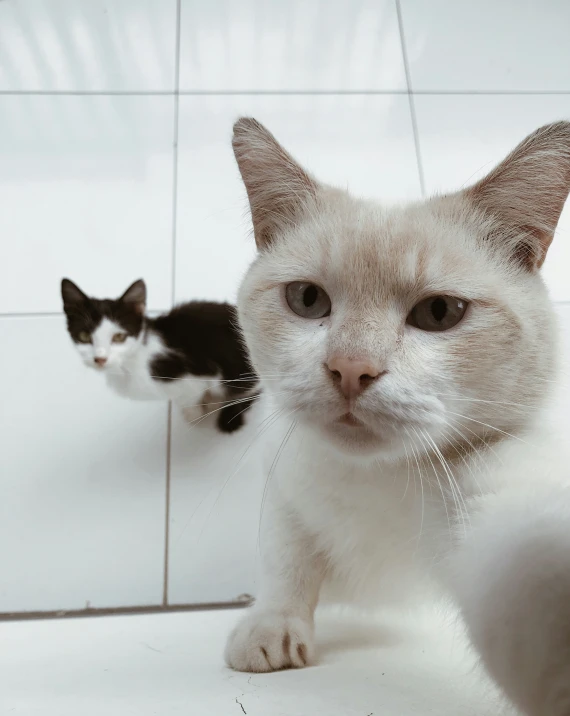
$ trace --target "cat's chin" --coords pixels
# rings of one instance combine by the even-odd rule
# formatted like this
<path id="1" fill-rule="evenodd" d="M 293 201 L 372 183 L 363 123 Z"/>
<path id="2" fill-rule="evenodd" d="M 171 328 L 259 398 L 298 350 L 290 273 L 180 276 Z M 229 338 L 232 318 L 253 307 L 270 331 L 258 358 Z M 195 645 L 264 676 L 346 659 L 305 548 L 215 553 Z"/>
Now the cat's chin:
<path id="1" fill-rule="evenodd" d="M 374 431 L 360 421 L 344 417 L 320 426 L 320 433 L 331 446 L 342 455 L 358 459 L 373 459 L 383 456 L 389 457 L 393 452 L 392 441 L 386 436 Z"/>

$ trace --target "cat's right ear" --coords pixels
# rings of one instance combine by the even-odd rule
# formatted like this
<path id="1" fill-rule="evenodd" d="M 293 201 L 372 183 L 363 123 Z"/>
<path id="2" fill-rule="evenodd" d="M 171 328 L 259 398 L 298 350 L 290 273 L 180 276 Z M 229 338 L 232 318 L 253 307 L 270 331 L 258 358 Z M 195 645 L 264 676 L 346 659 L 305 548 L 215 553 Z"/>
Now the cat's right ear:
<path id="1" fill-rule="evenodd" d="M 232 145 L 238 166 L 248 194 L 256 243 L 259 249 L 267 247 L 279 232 L 296 223 L 307 207 L 308 203 L 314 202 L 318 189 L 318 184 L 283 148 L 266 128 L 253 118 L 242 117 L 234 124 Z"/>
<path id="2" fill-rule="evenodd" d="M 63 278 L 61 284 L 61 293 L 64 305 L 64 310 L 66 311 L 70 308 L 89 300 L 87 296 L 81 291 L 77 285 L 67 278 Z"/>
<path id="3" fill-rule="evenodd" d="M 134 309 L 136 313 L 143 315 L 146 308 L 146 286 L 144 280 L 140 279 L 132 284 L 118 300 L 129 305 Z"/>

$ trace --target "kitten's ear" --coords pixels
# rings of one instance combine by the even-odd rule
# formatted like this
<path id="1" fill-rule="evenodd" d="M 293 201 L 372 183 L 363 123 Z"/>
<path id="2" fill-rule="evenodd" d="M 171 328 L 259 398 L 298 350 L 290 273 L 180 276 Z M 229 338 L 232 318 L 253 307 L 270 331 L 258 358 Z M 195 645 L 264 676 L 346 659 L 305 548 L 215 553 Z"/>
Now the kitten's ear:
<path id="1" fill-rule="evenodd" d="M 145 311 L 146 305 L 146 286 L 144 280 L 140 279 L 132 284 L 119 299 L 119 301 L 131 305 L 136 312 L 142 315 Z"/>
<path id="2" fill-rule="evenodd" d="M 295 223 L 303 212 L 309 202 L 314 201 L 319 186 L 281 146 L 270 132 L 255 119 L 242 117 L 234 124 L 232 145 L 239 169 L 246 188 L 250 205 L 256 243 L 260 249 L 269 245 L 279 231 Z"/>
<path id="3" fill-rule="evenodd" d="M 61 284 L 61 293 L 64 305 L 64 310 L 65 310 L 90 299 L 81 291 L 77 285 L 67 278 L 63 278 Z"/>
<path id="4" fill-rule="evenodd" d="M 562 121 L 541 127 L 521 142 L 489 175 L 464 193 L 478 206 L 498 220 L 498 229 L 493 239 L 502 241 L 513 258 L 530 270 L 537 270 L 543 263 L 570 189 L 570 122 Z"/>

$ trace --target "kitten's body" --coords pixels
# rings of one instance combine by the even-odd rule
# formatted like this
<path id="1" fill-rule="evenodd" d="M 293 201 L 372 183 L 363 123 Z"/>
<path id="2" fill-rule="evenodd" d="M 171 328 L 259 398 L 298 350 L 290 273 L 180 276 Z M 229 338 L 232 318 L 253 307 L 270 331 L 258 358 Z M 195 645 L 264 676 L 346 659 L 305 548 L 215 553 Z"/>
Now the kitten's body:
<path id="1" fill-rule="evenodd" d="M 69 332 L 86 364 L 103 372 L 109 387 L 122 396 L 137 400 L 174 400 L 190 423 L 207 412 L 214 411 L 218 414 L 218 425 L 223 432 L 231 432 L 243 425 L 243 414 L 254 400 L 256 382 L 239 335 L 234 307 L 226 304 L 195 301 L 177 306 L 167 313 L 154 317 L 144 316 L 146 292 L 143 281 L 135 282 L 119 300 L 89 298 L 68 280 L 64 279 L 62 289 Z M 113 342 L 116 336 L 123 338 L 120 343 Z"/>
<path id="2" fill-rule="evenodd" d="M 232 667 L 253 672 L 304 666 L 314 660 L 313 613 L 320 598 L 371 606 L 422 594 L 421 583 L 436 582 L 453 596 L 486 668 L 516 705 L 530 716 L 570 716 L 570 463 L 566 447 L 547 419 L 550 390 L 555 385 L 557 344 L 554 314 L 539 272 L 570 186 L 570 123 L 560 123 L 536 131 L 484 180 L 466 191 L 389 211 L 315 182 L 255 120 L 241 120 L 235 127 L 234 150 L 248 192 L 259 255 L 242 284 L 237 308 L 254 366 L 267 380 L 263 390 L 292 421 L 284 445 L 271 446 L 269 497 L 262 522 L 263 576 L 256 604 L 230 637 L 225 656 Z"/>

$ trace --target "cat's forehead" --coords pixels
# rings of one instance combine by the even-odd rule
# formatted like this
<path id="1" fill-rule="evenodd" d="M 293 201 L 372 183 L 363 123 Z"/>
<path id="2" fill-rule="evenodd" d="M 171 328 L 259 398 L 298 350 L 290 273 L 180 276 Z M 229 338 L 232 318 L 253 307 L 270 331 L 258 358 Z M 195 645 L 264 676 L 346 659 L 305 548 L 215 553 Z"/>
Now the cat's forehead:
<path id="1" fill-rule="evenodd" d="M 118 332 L 122 332 L 124 329 L 118 322 L 104 316 L 93 332 L 93 338 L 102 342 L 110 342 L 113 336 Z"/>
<path id="2" fill-rule="evenodd" d="M 488 268 L 488 261 L 467 226 L 449 216 L 442 216 L 436 205 L 420 204 L 404 208 L 384 208 L 371 203 L 351 200 L 347 202 L 340 199 L 318 215 L 313 216 L 291 233 L 280 254 L 309 280 L 322 281 L 346 292 L 358 295 L 384 294 L 392 296 L 408 295 L 412 292 L 476 292 L 487 282 L 494 282 Z"/>

